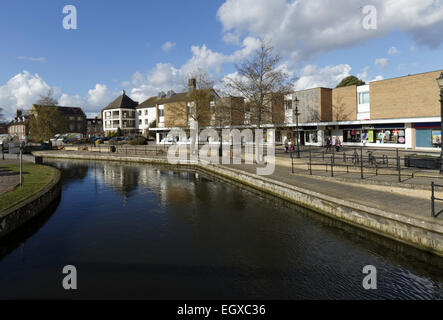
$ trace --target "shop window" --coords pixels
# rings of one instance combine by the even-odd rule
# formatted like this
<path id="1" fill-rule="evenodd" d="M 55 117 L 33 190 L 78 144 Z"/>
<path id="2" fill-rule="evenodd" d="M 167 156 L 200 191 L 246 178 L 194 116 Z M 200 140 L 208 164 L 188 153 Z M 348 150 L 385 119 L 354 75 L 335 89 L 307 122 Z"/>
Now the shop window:
<path id="1" fill-rule="evenodd" d="M 441 147 L 441 130 L 432 130 L 432 145 L 434 148 L 438 148 Z"/>
<path id="2" fill-rule="evenodd" d="M 343 138 L 344 142 L 359 143 L 363 140 L 362 139 L 361 137 L 362 131 L 360 130 L 344 130 L 343 133 Z"/>
<path id="3" fill-rule="evenodd" d="M 305 131 L 305 142 L 308 143 L 317 143 L 318 141 L 318 135 L 317 131 Z"/>
<path id="4" fill-rule="evenodd" d="M 406 143 L 405 134 L 405 130 L 403 129 L 386 129 L 384 130 L 377 130 L 375 131 L 376 141 L 378 143 L 399 144 L 404 144 Z"/>

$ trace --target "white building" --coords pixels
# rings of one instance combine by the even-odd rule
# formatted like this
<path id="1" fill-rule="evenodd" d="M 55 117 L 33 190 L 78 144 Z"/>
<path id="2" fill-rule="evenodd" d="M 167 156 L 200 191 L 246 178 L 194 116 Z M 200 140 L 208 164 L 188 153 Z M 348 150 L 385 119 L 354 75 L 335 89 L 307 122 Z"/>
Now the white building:
<path id="1" fill-rule="evenodd" d="M 106 135 L 112 132 L 116 132 L 120 128 L 123 134 L 134 134 L 138 133 L 136 109 L 139 103 L 134 101 L 125 94 L 125 91 L 122 92 L 124 93 L 112 102 L 106 107 L 102 110 L 103 128 Z"/>

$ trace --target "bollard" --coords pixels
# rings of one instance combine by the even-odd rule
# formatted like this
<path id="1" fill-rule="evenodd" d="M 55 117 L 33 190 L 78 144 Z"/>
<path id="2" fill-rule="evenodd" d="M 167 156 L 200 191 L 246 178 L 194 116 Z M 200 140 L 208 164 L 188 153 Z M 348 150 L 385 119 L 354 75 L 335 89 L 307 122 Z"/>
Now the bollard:
<path id="1" fill-rule="evenodd" d="M 397 163 L 398 175 L 398 182 L 401 183 L 401 175 L 400 162 L 400 158 L 398 155 L 397 159 Z"/>
<path id="2" fill-rule="evenodd" d="M 431 186 L 432 191 L 431 198 L 431 216 L 434 217 L 435 217 L 435 204 L 434 206 L 435 199 L 434 194 L 434 190 L 435 184 L 434 186 L 434 181 L 432 181 Z"/>
<path id="3" fill-rule="evenodd" d="M 309 165 L 310 175 L 312 175 L 312 158 L 311 151 L 311 147 L 310 145 L 309 152 Z"/>
<path id="4" fill-rule="evenodd" d="M 292 151 L 291 153 L 291 163 L 292 173 L 294 173 L 294 159 Z"/>
<path id="5" fill-rule="evenodd" d="M 334 161 L 333 160 L 333 156 L 331 156 L 331 177 L 335 176 L 334 175 L 333 168 Z"/>
<path id="6" fill-rule="evenodd" d="M 361 147 L 360 150 L 361 151 L 360 154 L 360 159 L 361 175 L 361 179 L 364 179 L 363 164 L 363 147 Z"/>

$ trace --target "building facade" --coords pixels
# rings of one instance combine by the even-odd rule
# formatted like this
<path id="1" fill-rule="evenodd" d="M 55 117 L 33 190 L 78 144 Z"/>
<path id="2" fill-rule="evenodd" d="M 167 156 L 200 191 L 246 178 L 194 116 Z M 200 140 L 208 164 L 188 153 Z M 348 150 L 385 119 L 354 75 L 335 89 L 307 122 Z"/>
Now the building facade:
<path id="1" fill-rule="evenodd" d="M 309 145 L 324 146 L 326 137 L 339 138 L 344 145 L 359 146 L 423 149 L 437 149 L 441 145 L 439 88 L 436 81 L 442 70 L 430 72 L 371 82 L 362 86 L 353 86 L 331 89 L 324 88 L 299 91 L 285 98 L 285 105 L 290 105 L 294 95 L 300 100 L 299 107 L 299 136 L 301 145 Z M 290 136 L 295 137 L 294 118 L 287 106 L 285 112 L 285 128 L 279 129 L 284 133 L 281 142 L 285 137 L 285 130 L 290 132 Z M 319 111 L 318 122 L 313 111 L 318 104 Z"/>
<path id="2" fill-rule="evenodd" d="M 16 113 L 16 117 L 9 123 L 7 127 L 7 131 L 8 135 L 12 138 L 17 138 L 21 142 L 27 142 L 29 134 L 29 124 L 28 122 L 29 118 L 29 114 L 24 112 L 22 111 L 24 110 L 17 110 Z"/>
<path id="3" fill-rule="evenodd" d="M 86 116 L 82 109 L 78 107 L 54 106 L 49 106 L 39 105 L 33 104 L 29 112 L 31 116 L 32 115 L 38 117 L 39 109 L 42 108 L 55 108 L 60 114 L 65 122 L 68 132 L 73 133 L 80 133 L 86 136 L 87 130 L 87 125 Z"/>
<path id="4" fill-rule="evenodd" d="M 96 117 L 94 118 L 88 118 L 87 121 L 87 133 L 88 137 L 95 136 L 102 136 L 104 135 L 103 126 L 103 120 L 100 118 Z"/>
<path id="5" fill-rule="evenodd" d="M 103 126 L 103 130 L 107 135 L 120 129 L 123 134 L 128 135 L 138 134 L 139 132 L 137 121 L 136 109 L 139 103 L 134 101 L 126 95 L 125 91 L 123 91 L 122 95 L 117 98 L 106 107 L 102 111 Z"/>

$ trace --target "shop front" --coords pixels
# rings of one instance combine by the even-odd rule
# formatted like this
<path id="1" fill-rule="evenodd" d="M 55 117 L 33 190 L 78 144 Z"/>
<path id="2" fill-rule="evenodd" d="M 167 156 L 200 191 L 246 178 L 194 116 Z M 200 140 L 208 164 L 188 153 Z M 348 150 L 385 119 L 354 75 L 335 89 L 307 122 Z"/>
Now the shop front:
<path id="1" fill-rule="evenodd" d="M 441 131 L 440 122 L 434 122 L 432 123 L 414 123 L 415 133 L 415 144 L 416 148 L 441 148 Z"/>
<path id="2" fill-rule="evenodd" d="M 410 128 L 403 123 L 396 124 L 383 124 L 363 125 L 341 126 L 340 127 L 343 131 L 343 145 L 360 145 L 376 147 L 396 147 L 405 148 L 410 147 L 411 141 L 408 141 L 408 131 Z"/>

